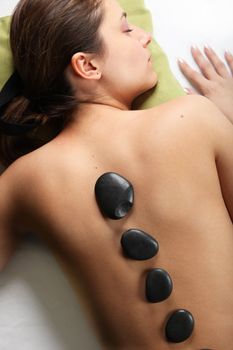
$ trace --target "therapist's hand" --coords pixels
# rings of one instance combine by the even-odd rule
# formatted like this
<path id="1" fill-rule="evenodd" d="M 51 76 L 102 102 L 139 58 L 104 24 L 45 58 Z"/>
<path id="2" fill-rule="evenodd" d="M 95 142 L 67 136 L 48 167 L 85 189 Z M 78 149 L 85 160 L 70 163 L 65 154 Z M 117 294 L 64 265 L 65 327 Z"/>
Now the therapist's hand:
<path id="1" fill-rule="evenodd" d="M 228 118 L 233 124 L 233 55 L 227 51 L 224 56 L 227 64 L 219 58 L 212 48 L 204 46 L 204 50 L 205 56 L 198 48 L 192 46 L 191 52 L 194 59 L 200 69 L 201 73 L 198 72 L 193 69 L 184 61 L 179 59 L 178 64 L 181 71 L 198 92 L 211 100 Z M 188 88 L 186 91 L 189 95 L 195 93 L 193 90 Z"/>

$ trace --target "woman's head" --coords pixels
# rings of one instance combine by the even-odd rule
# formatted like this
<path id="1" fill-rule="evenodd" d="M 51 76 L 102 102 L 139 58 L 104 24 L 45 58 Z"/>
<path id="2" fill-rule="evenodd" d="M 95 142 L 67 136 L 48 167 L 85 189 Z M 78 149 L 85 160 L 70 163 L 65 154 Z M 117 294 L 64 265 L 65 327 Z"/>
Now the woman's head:
<path id="1" fill-rule="evenodd" d="M 25 85 L 25 93 L 31 101 L 38 102 L 46 113 L 50 109 L 45 107 L 57 102 L 57 97 L 63 102 L 64 96 L 74 93 L 78 101 L 82 102 L 88 100 L 104 98 L 108 92 L 111 98 L 131 100 L 143 92 L 154 86 L 156 81 L 151 66 L 148 62 L 150 53 L 147 47 L 151 40 L 151 35 L 134 26 L 128 26 L 126 16 L 116 0 L 21 0 L 13 17 L 11 29 L 11 43 L 15 65 Z M 128 31 L 132 28 L 132 32 Z"/>
<path id="2" fill-rule="evenodd" d="M 149 89 L 155 86 L 157 80 L 157 76 L 153 69 L 150 58 L 151 54 L 148 47 L 151 41 L 151 34 L 127 22 L 127 15 L 119 5 L 116 0 L 106 0 L 103 2 L 104 8 L 104 16 L 103 21 L 100 26 L 100 35 L 103 39 L 105 47 L 105 54 L 104 59 L 100 59 L 98 63 L 99 71 L 101 74 L 102 84 L 112 97 L 121 102 L 130 108 L 133 99 Z"/>
<path id="3" fill-rule="evenodd" d="M 89 92 L 89 96 L 82 96 L 83 100 L 87 99 L 89 103 L 92 101 L 109 104 L 112 101 L 114 105 L 124 106 L 129 109 L 133 99 L 144 92 L 155 86 L 158 78 L 152 68 L 150 57 L 150 53 L 147 46 L 151 41 L 151 34 L 133 25 L 129 25 L 126 19 L 127 15 L 118 4 L 117 0 L 102 0 L 103 19 L 99 28 L 99 36 L 102 40 L 104 49 L 103 55 L 88 55 L 78 52 L 72 57 L 69 73 L 74 86 L 76 85 L 79 91 L 81 86 Z M 82 79 L 77 79 L 77 77 L 82 77 Z M 95 92 L 91 96 L 90 92 Z"/>
<path id="4" fill-rule="evenodd" d="M 26 123 L 36 121 L 47 124 L 52 120 L 59 121 L 58 132 L 63 126 L 65 121 L 69 119 L 79 103 L 83 102 L 120 105 L 130 108 L 133 99 L 156 84 L 157 78 L 149 61 L 150 54 L 147 47 L 151 39 L 150 35 L 135 26 L 129 26 L 125 15 L 116 0 L 20 0 L 12 17 L 10 36 L 11 45 L 15 67 L 21 77 L 24 88 L 23 95 L 15 99 L 6 110 L 4 117 L 6 121 L 18 123 Z M 37 138 L 37 129 L 33 133 L 19 138 L 1 136 L 1 143 L 2 158 L 10 163 L 19 156 L 39 147 L 40 142 Z M 132 28 L 132 33 L 128 30 Z"/>
<path id="5" fill-rule="evenodd" d="M 78 52 L 92 53 L 101 55 L 103 52 L 103 43 L 99 35 L 98 30 L 103 18 L 102 4 L 102 0 L 21 0 L 15 10 L 12 20 L 10 37 L 15 67 L 19 73 L 25 87 L 25 95 L 48 113 L 50 104 L 51 108 L 60 101 L 65 102 L 67 97 L 72 95 L 72 90 L 69 83 L 66 78 L 65 71 L 69 64 L 73 55 Z"/>
<path id="6" fill-rule="evenodd" d="M 29 152 L 43 144 L 56 135 L 62 128 L 66 120 L 70 117 L 77 106 L 77 102 L 72 85 L 67 78 L 66 70 L 70 63 L 72 55 L 80 51 L 88 52 L 94 54 L 102 55 L 104 50 L 103 44 L 98 30 L 103 19 L 102 0 L 20 0 L 12 17 L 10 35 L 10 40 L 15 68 L 21 77 L 24 87 L 23 95 L 15 98 L 5 111 L 3 119 L 8 122 L 19 123 L 38 122 L 51 126 L 48 137 L 43 135 L 43 128 L 37 128 L 31 133 L 18 137 L 0 135 L 0 148 L 2 163 L 7 166 L 20 156 Z"/>

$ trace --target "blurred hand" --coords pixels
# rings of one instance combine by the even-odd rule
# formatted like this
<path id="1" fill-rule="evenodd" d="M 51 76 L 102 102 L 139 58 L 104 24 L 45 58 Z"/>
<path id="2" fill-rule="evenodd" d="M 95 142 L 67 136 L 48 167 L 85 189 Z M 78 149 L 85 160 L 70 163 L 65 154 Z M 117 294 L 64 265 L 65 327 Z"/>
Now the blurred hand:
<path id="1" fill-rule="evenodd" d="M 179 68 L 184 75 L 200 94 L 208 97 L 233 123 L 233 55 L 226 51 L 224 56 L 227 64 L 220 59 L 212 48 L 205 46 L 204 51 L 205 55 L 196 47 L 192 45 L 191 52 L 194 59 L 200 69 L 201 73 L 198 72 L 191 68 L 184 60 L 180 59 L 178 61 Z M 186 92 L 189 94 L 196 94 L 191 88 L 186 88 Z M 226 68 L 228 64 L 229 70 Z"/>

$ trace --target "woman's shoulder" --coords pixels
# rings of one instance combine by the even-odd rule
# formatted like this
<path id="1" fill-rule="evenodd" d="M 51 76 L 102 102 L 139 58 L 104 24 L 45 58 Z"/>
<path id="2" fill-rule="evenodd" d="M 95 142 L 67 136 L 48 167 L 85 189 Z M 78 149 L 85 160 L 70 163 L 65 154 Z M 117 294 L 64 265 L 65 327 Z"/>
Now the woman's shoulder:
<path id="1" fill-rule="evenodd" d="M 143 124 L 145 128 L 151 129 L 151 127 L 155 126 L 161 129 L 166 126 L 170 131 L 173 126 L 178 132 L 179 130 L 178 126 L 180 125 L 185 128 L 192 126 L 192 127 L 199 122 L 199 126 L 207 120 L 210 119 L 210 111 L 216 108 L 214 104 L 207 98 L 203 96 L 199 95 L 185 95 L 177 98 L 166 102 L 155 107 L 145 110 L 140 111 L 139 118 L 139 123 Z M 177 121 L 182 121 L 182 124 L 180 123 L 177 124 Z"/>
<path id="2" fill-rule="evenodd" d="M 51 149 L 51 147 L 42 147 L 34 151 L 19 158 L 15 161 L 4 171 L 0 177 L 0 191 L 2 195 L 0 202 L 0 211 L 3 212 L 7 222 L 11 223 L 12 229 L 17 237 L 21 237 L 33 230 L 37 230 L 38 218 L 43 208 L 46 212 L 46 207 L 50 201 L 50 193 L 59 195 L 58 181 L 56 180 L 59 175 L 60 170 L 58 171 L 55 165 L 59 163 L 57 160 L 54 153 Z M 53 197 L 51 201 L 57 199 Z"/>
<path id="3" fill-rule="evenodd" d="M 145 152 L 150 153 L 152 149 L 162 151 L 169 147 L 174 149 L 177 139 L 185 145 L 194 146 L 194 142 L 202 142 L 203 144 L 209 142 L 210 136 L 209 128 L 212 127 L 213 122 L 211 118 L 216 108 L 212 102 L 205 97 L 197 95 L 187 95 L 169 101 L 150 109 L 141 111 L 139 115 L 137 126 L 137 141 L 140 146 Z M 210 140 L 214 148 L 214 139 Z"/>
<path id="4" fill-rule="evenodd" d="M 181 96 L 171 100 L 165 102 L 159 105 L 143 111 L 147 114 L 152 117 L 157 114 L 160 113 L 165 114 L 168 116 L 173 113 L 173 115 L 181 109 L 185 112 L 191 113 L 192 112 L 198 111 L 198 109 L 202 109 L 211 104 L 213 104 L 209 99 L 201 95 L 184 95 L 186 96 Z"/>
<path id="5" fill-rule="evenodd" d="M 4 170 L 0 177 L 0 188 L 5 188 L 5 190 L 15 203 L 17 203 L 22 200 L 24 200 L 38 190 L 38 185 L 45 181 L 48 177 L 52 167 L 52 152 L 49 147 L 42 146 L 34 151 L 22 156 L 16 160 Z"/>
<path id="6" fill-rule="evenodd" d="M 31 191 L 32 187 L 28 180 L 28 176 L 27 168 L 24 162 L 20 159 L 18 159 L 2 171 L 0 178 L 0 191 L 1 195 L 0 200 L 0 218 L 1 222 L 4 218 L 5 226 L 5 231 L 8 232 L 9 236 L 18 236 L 21 230 L 21 226 L 18 220 L 21 216 L 21 211 L 23 211 L 22 203 Z"/>

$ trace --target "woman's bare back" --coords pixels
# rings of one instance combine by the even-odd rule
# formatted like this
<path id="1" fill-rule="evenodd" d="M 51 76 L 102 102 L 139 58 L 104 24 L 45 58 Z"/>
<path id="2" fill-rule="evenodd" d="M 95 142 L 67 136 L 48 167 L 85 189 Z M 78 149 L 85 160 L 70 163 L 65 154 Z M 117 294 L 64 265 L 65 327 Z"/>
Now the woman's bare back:
<path id="1" fill-rule="evenodd" d="M 16 200 L 20 207 L 15 215 L 15 222 L 24 230 L 32 230 L 47 240 L 72 272 L 78 291 L 83 294 L 105 349 L 137 350 L 172 350 L 175 344 L 166 341 L 165 328 L 169 315 L 179 308 L 190 311 L 195 321 L 193 333 L 187 340 L 175 345 L 179 350 L 224 349 L 231 350 L 231 340 L 233 328 L 233 247 L 233 235 L 232 222 L 222 194 L 216 162 L 216 149 L 218 142 L 213 134 L 206 132 L 205 123 L 199 124 L 205 110 L 203 97 L 183 97 L 147 111 L 118 111 L 109 116 L 100 113 L 99 119 L 91 116 L 81 119 L 77 124 L 77 130 L 72 126 L 47 145 L 24 157 L 9 170 L 13 175 L 13 167 L 19 170 Z M 132 183 L 135 195 L 133 208 L 122 220 L 112 220 L 104 217 L 99 210 L 95 197 L 94 189 L 97 178 L 108 171 L 120 174 Z M 124 257 L 120 241 L 122 234 L 131 227 L 146 231 L 159 242 L 159 252 L 151 259 L 140 261 Z M 153 268 L 161 268 L 167 271 L 172 278 L 173 288 L 171 295 L 164 301 L 157 303 L 148 302 L 145 295 L 145 281 L 147 273 Z M 26 181 L 31 190 L 26 191 Z"/>

